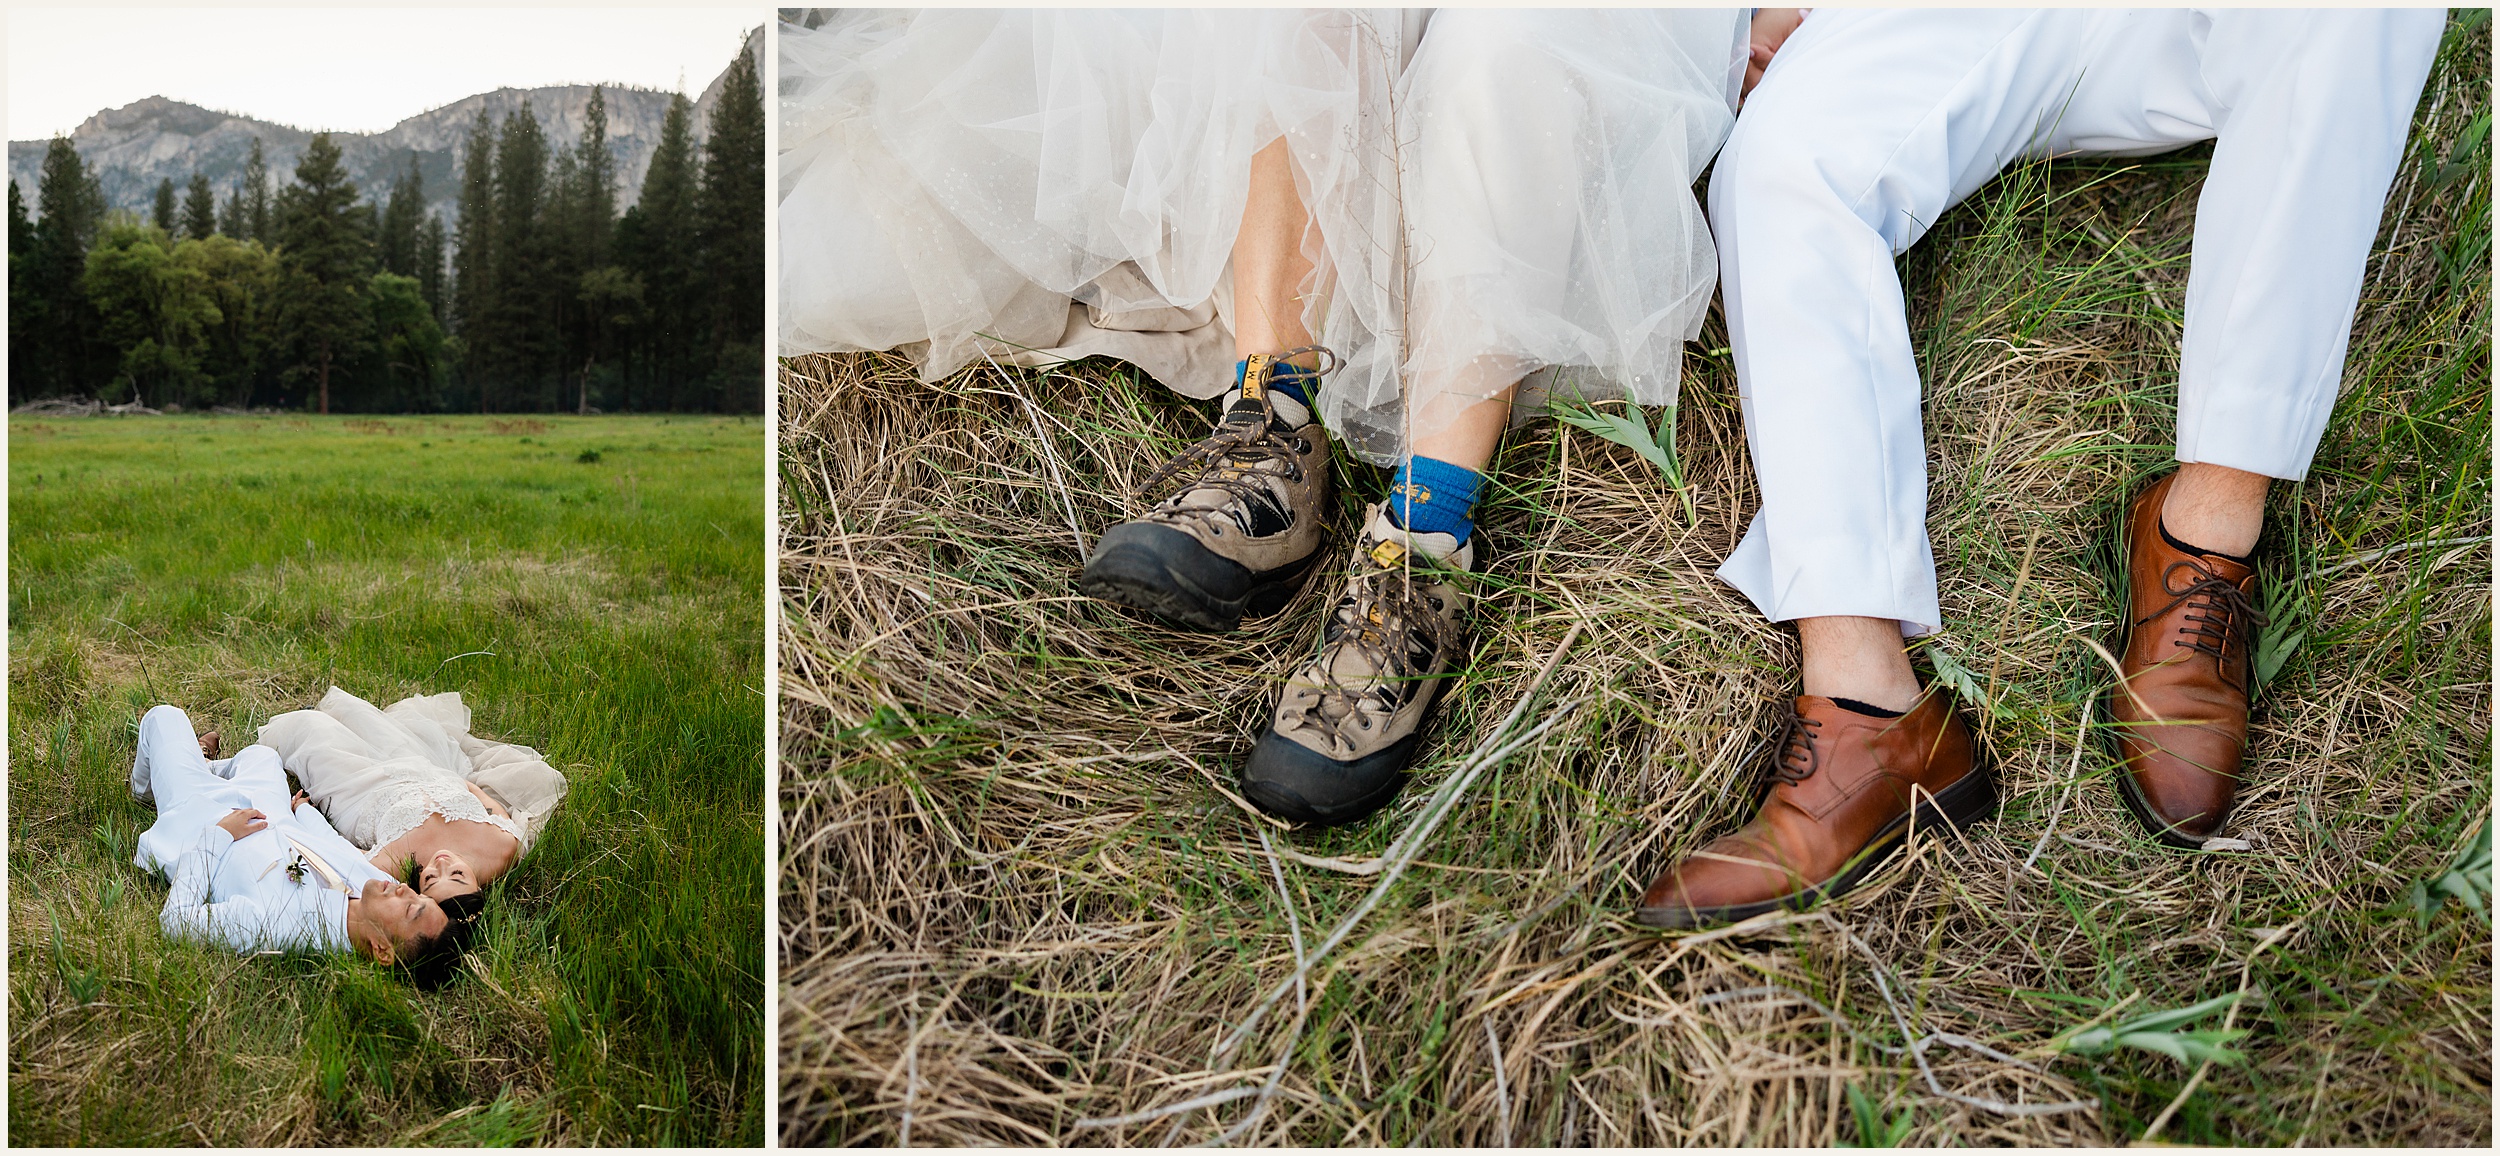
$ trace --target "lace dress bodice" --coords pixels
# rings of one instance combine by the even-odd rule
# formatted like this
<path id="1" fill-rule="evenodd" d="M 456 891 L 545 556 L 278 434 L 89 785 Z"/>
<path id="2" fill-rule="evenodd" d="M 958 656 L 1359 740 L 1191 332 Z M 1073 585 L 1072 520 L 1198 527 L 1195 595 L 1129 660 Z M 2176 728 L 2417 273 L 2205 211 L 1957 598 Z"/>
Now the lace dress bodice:
<path id="1" fill-rule="evenodd" d="M 523 832 L 513 820 L 491 813 L 477 797 L 457 782 L 404 780 L 379 788 L 376 795 L 361 812 L 346 837 L 363 847 L 379 848 L 392 843 L 424 823 L 429 816 L 438 814 L 447 819 L 488 823 L 523 841 Z"/>

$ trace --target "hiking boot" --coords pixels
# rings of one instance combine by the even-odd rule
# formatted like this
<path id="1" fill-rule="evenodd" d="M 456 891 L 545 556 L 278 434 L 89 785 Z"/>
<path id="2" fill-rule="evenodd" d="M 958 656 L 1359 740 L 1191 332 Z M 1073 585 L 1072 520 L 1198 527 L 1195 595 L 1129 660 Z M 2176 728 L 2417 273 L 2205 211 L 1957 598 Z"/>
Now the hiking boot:
<path id="1" fill-rule="evenodd" d="M 1333 608 L 1318 656 L 1288 681 L 1270 727 L 1260 735 L 1239 779 L 1244 796 L 1269 814 L 1306 823 L 1334 825 L 1352 822 L 1387 804 L 1399 791 L 1419 740 L 1419 731 L 1439 690 L 1462 656 L 1468 598 L 1452 580 L 1472 568 L 1473 548 L 1447 533 L 1414 533 L 1396 526 L 1382 502 L 1371 507 L 1364 534 L 1356 547 L 1346 591 Z"/>
<path id="2" fill-rule="evenodd" d="M 1996 798 L 1990 773 L 1946 694 L 1931 689 L 1912 710 L 1899 718 L 1882 718 L 1851 710 L 1826 697 L 1798 696 L 1765 770 L 1771 785 L 1755 818 L 1736 832 L 1716 840 L 1660 876 L 1643 896 L 1635 917 L 1641 924 L 1667 928 L 1693 928 L 1732 923 L 1780 908 L 1803 909 L 1852 889 L 1904 842 L 1911 827 L 1966 826 L 1993 812 Z"/>
<path id="3" fill-rule="evenodd" d="M 1222 420 L 1213 433 L 1156 471 L 1143 488 L 1150 492 L 1179 477 L 1177 489 L 1140 518 L 1111 528 L 1099 541 L 1077 584 L 1084 595 L 1142 610 L 1196 630 L 1218 632 L 1235 629 L 1243 617 L 1270 614 L 1284 607 L 1322 551 L 1330 489 L 1327 437 L 1308 406 L 1268 387 L 1271 375 L 1286 365 L 1269 354 L 1248 357 L 1241 386 L 1226 395 Z"/>
<path id="4" fill-rule="evenodd" d="M 2127 525 L 2127 634 L 2120 656 L 2121 681 L 2111 690 L 2107 705 L 2119 761 L 2127 773 L 2119 782 L 2121 797 L 2140 822 L 2164 844 L 2194 850 L 2220 829 L 2233 803 L 2248 729 L 2252 653 L 2264 615 L 2257 609 L 2258 579 L 2252 566 L 2224 556 L 2192 552 L 2171 544 L 2161 530 L 2161 510 L 2175 473 L 2148 486 L 2132 503 Z"/>

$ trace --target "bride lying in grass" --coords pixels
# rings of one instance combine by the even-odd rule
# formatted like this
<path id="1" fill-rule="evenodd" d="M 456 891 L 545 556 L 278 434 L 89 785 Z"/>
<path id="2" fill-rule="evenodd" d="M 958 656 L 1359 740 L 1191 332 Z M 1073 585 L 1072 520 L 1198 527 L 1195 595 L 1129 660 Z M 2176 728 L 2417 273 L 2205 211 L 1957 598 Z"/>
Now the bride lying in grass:
<path id="1" fill-rule="evenodd" d="M 280 714 L 261 727 L 256 741 L 272 748 L 340 834 L 370 855 L 371 863 L 438 901 L 478 892 L 518 864 L 566 791 L 566 780 L 532 748 L 476 738 L 469 732 L 470 712 L 457 692 L 411 697 L 382 710 L 334 685 L 315 708 Z"/>

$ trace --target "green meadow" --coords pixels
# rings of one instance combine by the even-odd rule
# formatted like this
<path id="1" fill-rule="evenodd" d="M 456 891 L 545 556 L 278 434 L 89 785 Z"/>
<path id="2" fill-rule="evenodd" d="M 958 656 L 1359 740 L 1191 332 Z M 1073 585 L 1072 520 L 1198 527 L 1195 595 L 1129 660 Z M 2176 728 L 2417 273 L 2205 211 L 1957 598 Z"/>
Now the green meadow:
<path id="1" fill-rule="evenodd" d="M 762 1141 L 763 740 L 763 427 L 759 419 L 719 417 L 178 417 L 12 419 L 9 426 L 9 1138 L 12 1144 L 743 1144 Z M 137 718 L 154 702 L 176 703 L 240 748 L 271 715 L 311 705 L 333 683 L 384 706 L 407 694 L 461 691 L 480 734 L 536 747 L 571 780 L 570 794 L 528 857 L 495 887 L 463 977 L 426 994 L 356 958 L 243 957 L 162 938 L 163 878 L 132 866 L 136 837 L 154 818 L 126 789 Z"/>

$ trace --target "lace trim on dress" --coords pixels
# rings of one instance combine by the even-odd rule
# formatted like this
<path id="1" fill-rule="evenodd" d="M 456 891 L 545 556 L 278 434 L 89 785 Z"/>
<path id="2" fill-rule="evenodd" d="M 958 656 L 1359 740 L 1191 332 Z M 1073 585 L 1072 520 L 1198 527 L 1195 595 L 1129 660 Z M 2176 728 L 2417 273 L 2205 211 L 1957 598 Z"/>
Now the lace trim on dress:
<path id="1" fill-rule="evenodd" d="M 528 844 L 515 820 L 492 814 L 474 794 L 449 784 L 408 783 L 394 784 L 395 793 L 380 799 L 367 811 L 370 840 L 366 845 L 377 848 L 389 845 L 424 823 L 430 815 L 441 814 L 445 819 L 488 823 L 513 836 L 525 852 Z"/>

